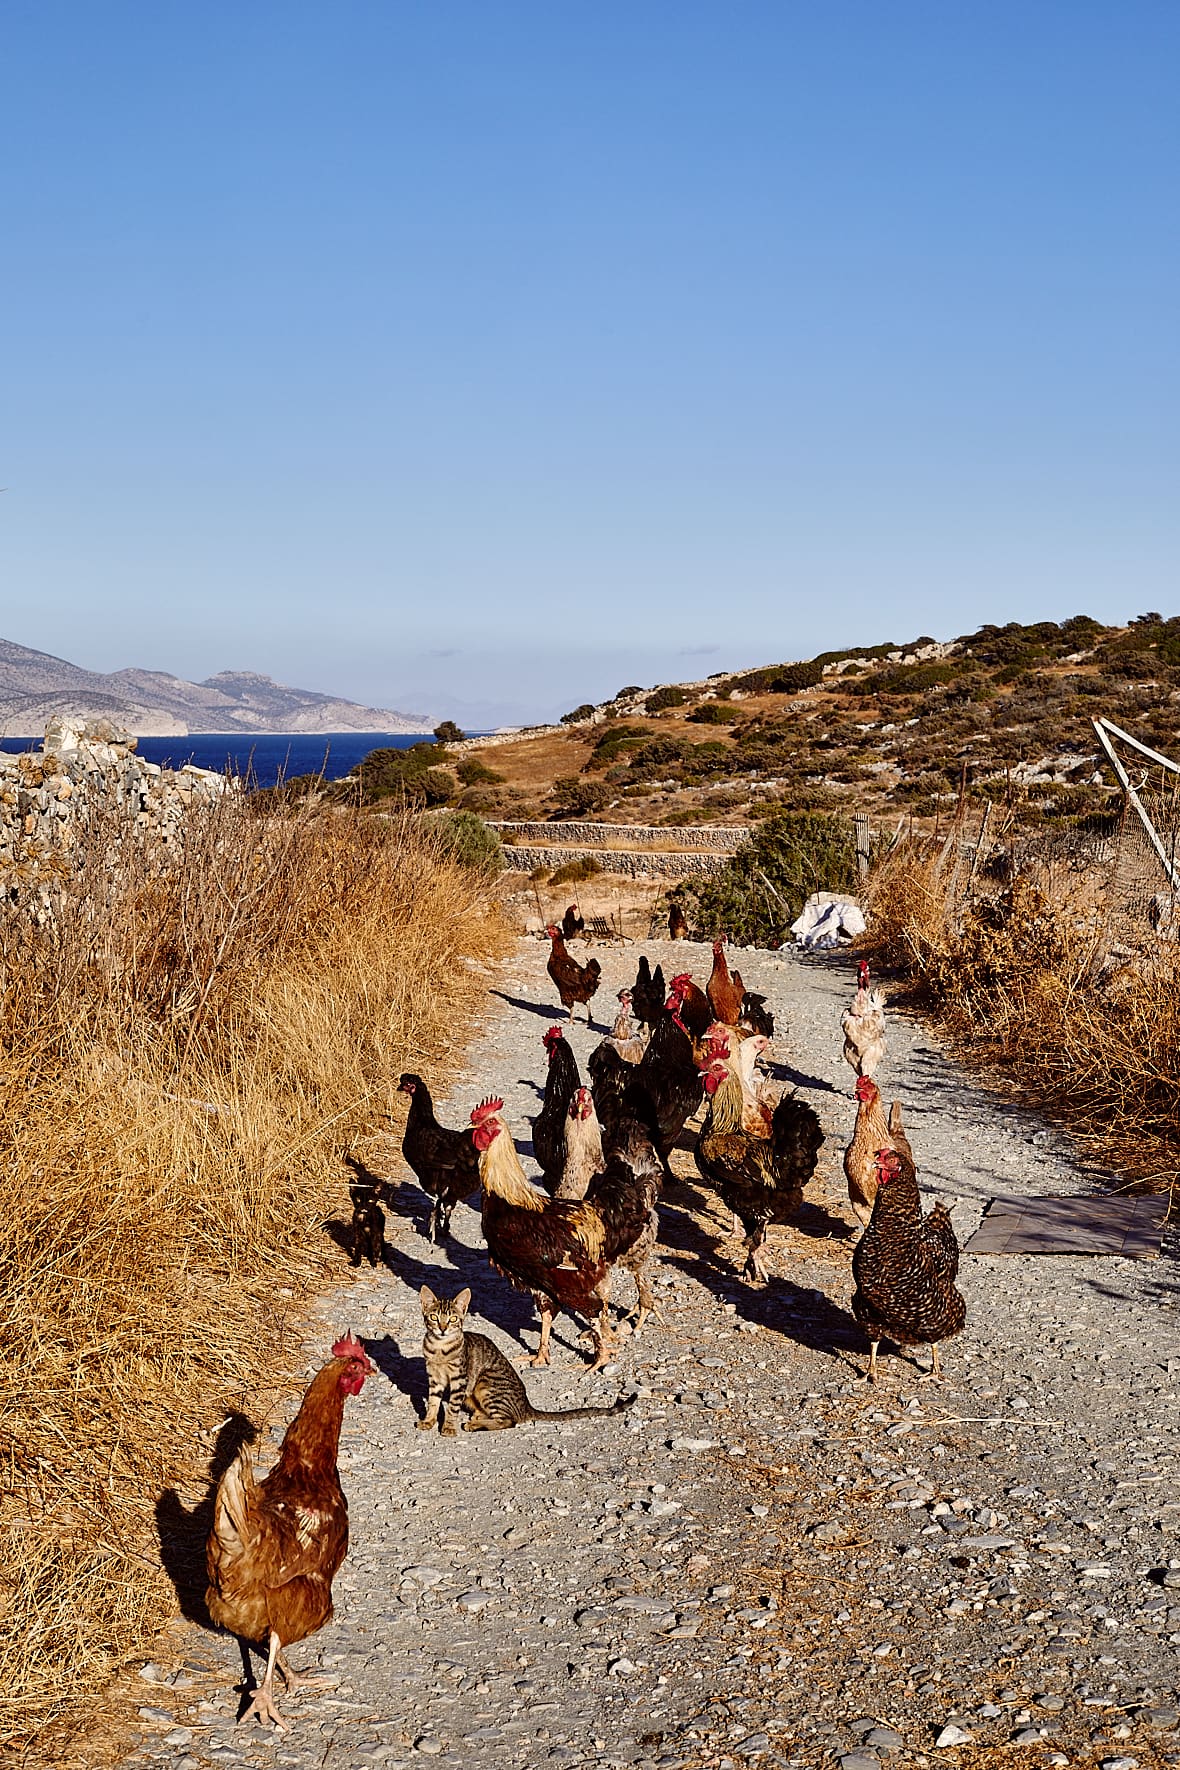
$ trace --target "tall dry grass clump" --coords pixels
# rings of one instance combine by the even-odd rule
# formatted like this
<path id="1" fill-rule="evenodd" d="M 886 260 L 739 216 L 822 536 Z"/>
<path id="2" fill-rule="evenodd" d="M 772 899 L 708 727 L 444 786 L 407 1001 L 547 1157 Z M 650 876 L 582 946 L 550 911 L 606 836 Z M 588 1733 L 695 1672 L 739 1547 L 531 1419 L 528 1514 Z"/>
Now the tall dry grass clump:
<path id="1" fill-rule="evenodd" d="M 444 1063 L 483 985 L 470 960 L 491 956 L 503 938 L 479 873 L 460 867 L 407 816 L 368 821 L 352 813 L 260 815 L 249 800 L 227 793 L 218 804 L 194 808 L 182 856 L 153 854 L 111 815 L 96 815 L 79 842 L 76 874 L 62 881 L 53 915 L 39 927 L 22 908 L 0 912 L 0 1326 L 4 1370 L 0 1392 L 0 1755 L 50 1738 L 176 1608 L 176 1587 L 163 1563 L 185 1536 L 181 1492 L 207 1475 L 216 1427 L 248 1403 L 254 1418 L 276 1392 L 287 1330 L 330 1255 L 323 1219 L 346 1198 L 341 1148 L 385 1123 L 400 1070 Z"/>
<path id="2" fill-rule="evenodd" d="M 1030 1101 L 1070 1126 L 1096 1157 L 1123 1171 L 1129 1179 L 1162 1188 L 1174 1183 L 1180 1169 L 1180 1132 L 1176 1112 L 1180 1071 L 1180 957 L 1173 942 L 1161 941 L 1113 964 L 1108 956 L 1101 881 L 1083 875 L 1042 878 L 1030 872 L 1000 888 L 984 883 L 963 898 L 953 891 L 939 859 L 905 844 L 879 863 L 868 885 L 869 949 L 910 978 L 918 1002 L 936 1016 L 969 1057 L 1002 1070 Z"/>

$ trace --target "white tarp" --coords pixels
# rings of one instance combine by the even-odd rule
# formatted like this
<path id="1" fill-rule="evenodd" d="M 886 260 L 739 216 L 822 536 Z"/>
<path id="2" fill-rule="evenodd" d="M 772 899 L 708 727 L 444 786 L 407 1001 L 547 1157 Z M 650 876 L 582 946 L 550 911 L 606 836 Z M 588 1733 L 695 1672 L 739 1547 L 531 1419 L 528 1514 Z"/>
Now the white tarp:
<path id="1" fill-rule="evenodd" d="M 799 918 L 790 926 L 798 944 L 812 948 L 828 948 L 848 944 L 866 930 L 866 919 L 859 905 L 853 900 L 836 897 L 829 893 L 815 893 L 808 899 Z"/>

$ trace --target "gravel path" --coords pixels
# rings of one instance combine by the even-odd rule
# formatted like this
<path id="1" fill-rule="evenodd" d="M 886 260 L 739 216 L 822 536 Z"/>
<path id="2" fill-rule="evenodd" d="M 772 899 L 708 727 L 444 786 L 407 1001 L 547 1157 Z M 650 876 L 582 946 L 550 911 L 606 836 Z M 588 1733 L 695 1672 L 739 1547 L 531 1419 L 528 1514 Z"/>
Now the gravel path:
<path id="1" fill-rule="evenodd" d="M 425 1393 L 418 1286 L 474 1289 L 473 1322 L 513 1352 L 537 1342 L 532 1303 L 489 1269 L 474 1210 L 456 1208 L 457 1245 L 445 1256 L 424 1240 L 425 1202 L 411 1180 L 387 1226 L 388 1270 L 350 1278 L 326 1301 L 307 1355 L 310 1374 L 342 1327 L 364 1337 L 382 1372 L 348 1408 L 340 1463 L 352 1519 L 352 1551 L 335 1583 L 336 1621 L 291 1657 L 335 1675 L 335 1690 L 291 1699 L 287 1737 L 234 1727 L 240 1663 L 233 1639 L 190 1631 L 180 1672 L 145 1667 L 142 1738 L 125 1763 L 182 1770 L 218 1763 L 316 1770 L 367 1764 L 682 1766 L 1018 1764 L 1180 1765 L 1180 1580 L 1175 1243 L 1161 1260 L 964 1258 L 967 1330 L 943 1348 L 947 1383 L 917 1385 L 915 1364 L 887 1353 L 880 1387 L 859 1384 L 868 1347 L 849 1315 L 852 1237 L 840 1161 L 855 1111 L 837 1023 L 853 984 L 847 957 L 748 954 L 740 969 L 779 1015 L 779 1067 L 817 1107 L 828 1138 L 801 1222 L 770 1234 L 775 1279 L 752 1291 L 717 1249 L 729 1216 L 699 1185 L 689 1151 L 673 1158 L 683 1183 L 662 1204 L 661 1314 L 603 1376 L 585 1381 L 572 1323 L 557 1318 L 553 1370 L 524 1374 L 538 1406 L 570 1405 L 636 1388 L 641 1400 L 624 1418 L 447 1438 L 414 1431 Z M 947 1201 L 963 1244 L 991 1194 L 1089 1190 L 1063 1135 L 966 1078 L 920 1025 L 893 1014 L 881 1087 L 902 1100 L 925 1191 Z M 556 1019 L 543 942 L 528 941 L 496 970 L 465 1078 L 439 1115 L 459 1124 L 483 1093 L 499 1092 L 524 1154 L 545 1068 L 541 1034 Z M 602 949 L 601 1015 L 634 972 L 637 949 Z M 708 948 L 646 944 L 667 975 L 691 962 L 703 981 Z M 600 1034 L 579 1023 L 571 1036 L 581 1067 Z"/>

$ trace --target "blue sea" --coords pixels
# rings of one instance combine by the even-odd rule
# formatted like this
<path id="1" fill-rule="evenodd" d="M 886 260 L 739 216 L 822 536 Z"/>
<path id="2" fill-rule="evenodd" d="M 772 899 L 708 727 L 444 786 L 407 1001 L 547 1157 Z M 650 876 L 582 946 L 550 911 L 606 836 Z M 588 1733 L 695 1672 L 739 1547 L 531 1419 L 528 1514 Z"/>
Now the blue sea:
<path id="1" fill-rule="evenodd" d="M 370 752 L 379 748 L 405 749 L 418 742 L 435 742 L 430 735 L 344 732 L 332 734 L 199 734 L 180 737 L 139 737 L 136 752 L 146 760 L 175 770 L 189 763 L 221 773 L 227 769 L 261 787 L 273 786 L 278 780 L 323 772 L 326 779 L 335 780 L 346 776 Z M 0 738 L 0 752 L 18 753 L 39 747 L 40 738 Z"/>

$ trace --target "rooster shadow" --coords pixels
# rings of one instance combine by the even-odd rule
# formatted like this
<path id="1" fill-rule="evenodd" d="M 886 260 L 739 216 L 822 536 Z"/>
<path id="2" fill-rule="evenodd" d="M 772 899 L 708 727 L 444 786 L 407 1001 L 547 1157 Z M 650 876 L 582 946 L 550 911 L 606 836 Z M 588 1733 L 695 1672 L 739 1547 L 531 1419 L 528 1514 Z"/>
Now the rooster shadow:
<path id="1" fill-rule="evenodd" d="M 782 1082 L 795 1089 L 804 1088 L 814 1091 L 837 1094 L 843 1091 L 827 1080 L 797 1069 L 787 1063 L 775 1060 L 764 1065 L 771 1080 Z"/>
<path id="2" fill-rule="evenodd" d="M 568 1023 L 568 1015 L 563 1008 L 549 1004 L 541 1004 L 512 996 L 500 990 L 492 989 L 487 993 L 497 997 L 513 1007 L 533 1014 L 545 1019 L 551 1024 L 563 1025 Z"/>
<path id="3" fill-rule="evenodd" d="M 209 1631 L 217 1629 L 207 1609 L 205 1547 L 213 1525 L 216 1492 L 222 1477 L 244 1447 L 257 1441 L 257 1428 L 244 1414 L 235 1411 L 219 1428 L 208 1466 L 208 1493 L 189 1511 L 175 1488 L 166 1489 L 156 1498 L 155 1517 L 161 1562 L 174 1587 L 182 1616 Z"/>

